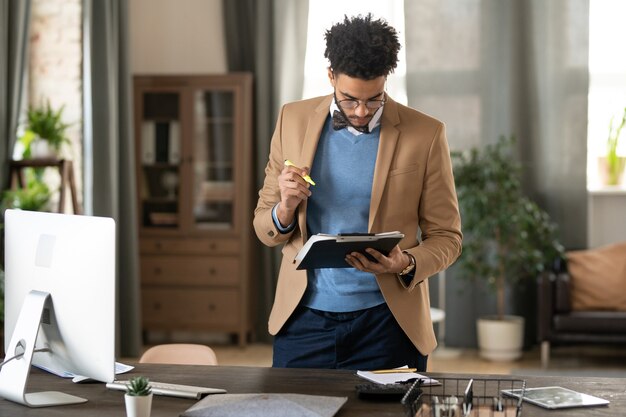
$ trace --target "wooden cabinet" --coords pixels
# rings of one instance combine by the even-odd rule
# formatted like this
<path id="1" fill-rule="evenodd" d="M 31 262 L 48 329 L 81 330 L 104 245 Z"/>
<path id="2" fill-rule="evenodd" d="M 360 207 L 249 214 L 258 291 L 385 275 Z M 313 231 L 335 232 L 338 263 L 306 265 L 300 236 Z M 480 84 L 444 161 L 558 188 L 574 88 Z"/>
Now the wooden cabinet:
<path id="1" fill-rule="evenodd" d="M 237 335 L 240 344 L 244 345 L 252 329 L 253 309 L 251 279 L 253 258 L 251 253 L 252 235 L 252 76 L 246 73 L 202 76 L 135 76 L 134 81 L 134 100 L 137 176 L 143 330 L 174 331 L 223 332 Z"/>

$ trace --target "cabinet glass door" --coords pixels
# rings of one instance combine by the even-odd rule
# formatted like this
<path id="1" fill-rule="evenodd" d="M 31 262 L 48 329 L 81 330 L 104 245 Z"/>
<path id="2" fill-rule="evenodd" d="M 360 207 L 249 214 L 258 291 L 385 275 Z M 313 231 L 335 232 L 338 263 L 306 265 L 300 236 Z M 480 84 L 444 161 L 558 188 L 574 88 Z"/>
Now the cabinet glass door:
<path id="1" fill-rule="evenodd" d="M 234 93 L 230 91 L 215 91 L 201 90 L 194 93 L 194 128 L 192 158 L 192 204 L 193 210 L 192 217 L 196 228 L 205 229 L 233 229 L 233 211 L 235 196 L 234 171 Z"/>
<path id="2" fill-rule="evenodd" d="M 142 227 L 174 228 L 179 226 L 179 194 L 181 150 L 180 95 L 174 92 L 145 92 L 142 97 L 142 103 L 143 109 L 140 130 L 141 140 L 140 145 L 141 167 L 141 203 Z"/>

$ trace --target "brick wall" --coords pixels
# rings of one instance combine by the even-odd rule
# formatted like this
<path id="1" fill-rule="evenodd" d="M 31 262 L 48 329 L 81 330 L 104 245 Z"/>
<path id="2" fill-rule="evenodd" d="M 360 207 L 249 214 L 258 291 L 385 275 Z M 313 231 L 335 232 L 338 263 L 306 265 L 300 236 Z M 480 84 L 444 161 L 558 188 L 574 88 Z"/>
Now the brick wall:
<path id="1" fill-rule="evenodd" d="M 39 105 L 49 100 L 54 109 L 64 106 L 63 116 L 64 122 L 72 124 L 67 133 L 72 144 L 62 150 L 62 156 L 74 161 L 74 174 L 77 185 L 78 198 L 82 205 L 82 25 L 82 0 L 33 0 L 31 8 L 31 24 L 28 84 L 28 104 Z M 46 182 L 54 189 L 59 186 L 58 174 L 49 171 L 46 175 Z M 66 212 L 71 212 L 71 205 L 69 200 L 65 202 Z M 52 197 L 58 201 L 58 196 Z"/>

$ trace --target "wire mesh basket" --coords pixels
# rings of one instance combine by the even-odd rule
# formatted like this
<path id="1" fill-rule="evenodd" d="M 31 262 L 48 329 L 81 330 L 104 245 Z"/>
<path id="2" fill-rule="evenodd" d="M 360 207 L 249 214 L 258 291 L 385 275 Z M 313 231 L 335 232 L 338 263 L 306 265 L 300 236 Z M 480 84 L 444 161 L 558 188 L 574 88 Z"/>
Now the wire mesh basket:
<path id="1" fill-rule="evenodd" d="M 407 417 L 521 417 L 522 401 L 526 387 L 526 382 L 520 379 L 488 378 L 438 378 L 439 385 L 422 385 L 422 380 L 418 380 L 413 383 L 401 401 Z M 514 390 L 521 390 L 520 398 L 514 398 L 503 395 L 502 390 Z"/>

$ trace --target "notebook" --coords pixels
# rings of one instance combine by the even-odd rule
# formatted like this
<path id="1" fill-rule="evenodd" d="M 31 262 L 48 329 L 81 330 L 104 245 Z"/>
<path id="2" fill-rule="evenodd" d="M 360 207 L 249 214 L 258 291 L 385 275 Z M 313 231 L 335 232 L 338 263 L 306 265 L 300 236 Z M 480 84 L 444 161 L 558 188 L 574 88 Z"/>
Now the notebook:
<path id="1" fill-rule="evenodd" d="M 333 417 L 347 401 L 347 397 L 337 397 L 299 394 L 283 393 L 268 393 L 266 394 L 223 394 L 206 397 L 182 413 L 180 417 L 239 417 L 244 416 L 267 417 Z"/>

